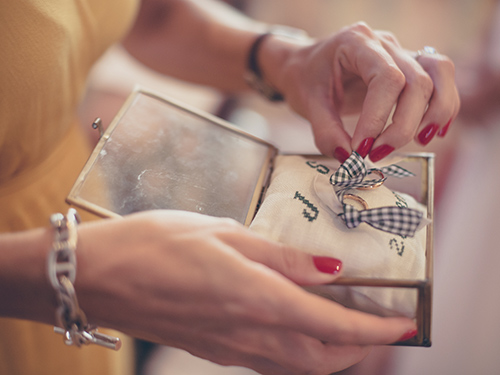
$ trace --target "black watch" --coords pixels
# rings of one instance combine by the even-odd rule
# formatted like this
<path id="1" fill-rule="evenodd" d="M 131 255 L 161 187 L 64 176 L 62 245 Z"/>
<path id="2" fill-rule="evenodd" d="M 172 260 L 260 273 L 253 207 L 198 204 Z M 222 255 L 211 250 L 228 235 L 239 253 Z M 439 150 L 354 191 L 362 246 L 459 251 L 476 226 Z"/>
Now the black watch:
<path id="1" fill-rule="evenodd" d="M 265 81 L 258 63 L 258 55 L 259 49 L 263 41 L 268 37 L 274 35 L 284 36 L 293 39 L 303 39 L 308 38 L 307 33 L 303 30 L 291 27 L 283 26 L 273 26 L 269 31 L 259 36 L 253 43 L 249 51 L 247 62 L 247 71 L 244 78 L 249 85 L 250 86 L 270 101 L 276 102 L 284 100 L 284 96 L 273 87 L 272 85 Z"/>

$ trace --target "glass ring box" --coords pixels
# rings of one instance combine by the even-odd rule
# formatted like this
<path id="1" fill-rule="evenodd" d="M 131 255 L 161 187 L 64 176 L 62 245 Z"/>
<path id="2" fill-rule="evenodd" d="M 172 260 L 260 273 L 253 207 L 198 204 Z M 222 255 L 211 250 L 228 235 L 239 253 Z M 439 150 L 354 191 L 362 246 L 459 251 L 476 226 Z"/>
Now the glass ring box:
<path id="1" fill-rule="evenodd" d="M 168 209 L 183 210 L 218 217 L 229 217 L 247 226 L 251 225 L 274 171 L 275 160 L 283 155 L 272 145 L 241 130 L 222 119 L 145 89 L 137 88 L 129 97 L 100 139 L 76 181 L 67 199 L 68 203 L 105 218 L 118 217 L 140 211 L 156 209 Z M 419 279 L 352 276 L 343 276 L 334 282 L 335 287 L 346 288 L 354 287 L 383 288 L 411 293 L 415 308 L 413 316 L 417 323 L 418 333 L 414 338 L 396 345 L 415 346 L 431 346 L 431 319 L 433 252 L 433 227 L 432 222 L 423 229 L 424 237 L 422 248 L 424 269 Z M 434 162 L 433 153 L 405 154 L 397 164 L 417 175 L 410 180 L 388 179 L 385 183 L 389 188 L 410 195 L 426 209 L 427 219 L 433 220 Z M 302 155 L 311 160 L 311 166 L 338 162 L 320 155 Z"/>

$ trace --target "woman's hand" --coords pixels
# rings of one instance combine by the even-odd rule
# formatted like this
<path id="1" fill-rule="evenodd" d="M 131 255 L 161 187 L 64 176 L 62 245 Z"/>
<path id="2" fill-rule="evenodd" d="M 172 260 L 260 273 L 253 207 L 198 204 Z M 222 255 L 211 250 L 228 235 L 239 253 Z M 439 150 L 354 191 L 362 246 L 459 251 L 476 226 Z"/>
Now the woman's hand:
<path id="1" fill-rule="evenodd" d="M 404 333 L 415 329 L 414 322 L 405 318 L 382 318 L 348 309 L 305 291 L 298 286 L 332 282 L 339 275 L 336 260 L 320 258 L 265 240 L 233 221 L 177 211 L 156 211 L 130 215 L 124 219 L 95 222 L 79 226 L 78 269 L 75 286 L 81 306 L 91 323 L 117 329 L 136 337 L 184 349 L 198 356 L 221 364 L 245 366 L 264 374 L 327 374 L 347 367 L 361 360 L 369 352 L 369 345 L 395 343 Z"/>
<path id="2" fill-rule="evenodd" d="M 311 123 L 317 146 L 322 153 L 344 161 L 354 149 L 364 157 L 370 155 L 371 161 L 377 161 L 414 139 L 425 146 L 436 135 L 444 136 L 459 110 L 459 98 L 455 83 L 454 64 L 445 56 L 437 54 L 419 56 L 402 48 L 391 33 L 373 30 L 364 23 L 357 23 L 321 40 L 296 41 L 289 38 L 276 36 L 269 37 L 260 45 L 257 57 L 260 69 L 266 81 L 284 95 L 291 108 Z M 225 91 L 241 90 L 247 87 L 243 78 L 249 51 L 256 38 L 267 29 L 267 25 L 251 20 L 218 1 L 145 0 L 136 22 L 124 44 L 128 51 L 149 67 L 181 79 L 216 87 Z M 341 115 L 359 113 L 359 120 L 352 136 L 344 129 Z"/>
<path id="3" fill-rule="evenodd" d="M 454 65 L 448 57 L 438 54 L 423 54 L 416 59 L 416 54 L 402 49 L 393 34 L 371 30 L 365 23 L 358 23 L 340 31 L 329 38 L 305 45 L 278 37 L 270 38 L 263 44 L 260 59 L 265 76 L 284 96 L 293 109 L 311 122 L 317 147 L 323 153 L 344 161 L 354 149 L 364 157 L 369 154 L 372 161 L 377 161 L 414 139 L 425 146 L 437 134 L 443 137 L 459 110 L 459 96 L 455 86 Z M 359 113 L 359 119 L 352 137 L 345 130 L 340 115 Z M 393 110 L 392 122 L 386 127 Z"/>

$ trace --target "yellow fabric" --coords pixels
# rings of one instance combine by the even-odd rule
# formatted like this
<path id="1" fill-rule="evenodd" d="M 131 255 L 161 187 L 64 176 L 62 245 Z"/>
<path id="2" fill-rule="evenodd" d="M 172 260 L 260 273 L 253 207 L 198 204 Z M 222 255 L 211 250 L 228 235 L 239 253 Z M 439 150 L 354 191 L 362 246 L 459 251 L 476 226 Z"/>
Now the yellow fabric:
<path id="1" fill-rule="evenodd" d="M 64 200 L 90 152 L 76 118 L 78 104 L 84 92 L 86 77 L 92 65 L 109 46 L 119 40 L 130 26 L 137 9 L 137 0 L 1 0 L 0 6 L 0 232 L 14 231 L 47 225 L 50 214 L 54 212 L 66 212 L 68 207 Z M 0 374 L 11 375 L 45 374 L 49 375 L 72 374 L 77 375 L 132 374 L 132 341 L 127 342 L 119 352 L 97 347 L 78 348 L 65 346 L 60 335 L 54 334 L 49 326 L 29 322 L 0 318 Z"/>

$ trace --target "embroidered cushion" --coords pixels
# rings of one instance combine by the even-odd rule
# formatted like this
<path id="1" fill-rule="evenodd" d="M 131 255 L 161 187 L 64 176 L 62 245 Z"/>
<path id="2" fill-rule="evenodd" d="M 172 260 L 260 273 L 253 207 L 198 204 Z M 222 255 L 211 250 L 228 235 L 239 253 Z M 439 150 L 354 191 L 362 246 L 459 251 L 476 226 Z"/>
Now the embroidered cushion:
<path id="1" fill-rule="evenodd" d="M 385 232 L 364 223 L 350 230 L 339 216 L 344 210 L 335 193 L 330 178 L 340 166 L 335 160 L 299 156 L 279 155 L 276 160 L 270 184 L 260 207 L 251 225 L 250 229 L 272 239 L 295 247 L 312 254 L 330 256 L 343 260 L 343 277 L 354 277 L 396 279 L 423 279 L 425 270 L 425 249 L 426 231 L 419 229 L 413 238 Z M 323 295 L 349 307 L 383 316 L 400 316 L 415 317 L 417 300 L 416 290 L 403 288 L 365 287 L 326 285 L 322 286 L 307 287 L 310 291 Z M 392 206 L 405 207 L 421 210 L 425 216 L 425 207 L 418 203 L 412 196 L 392 191 L 383 185 L 374 189 L 346 191 L 361 197 L 371 208 Z M 359 203 L 345 198 L 344 203 L 351 204 L 360 211 Z"/>

